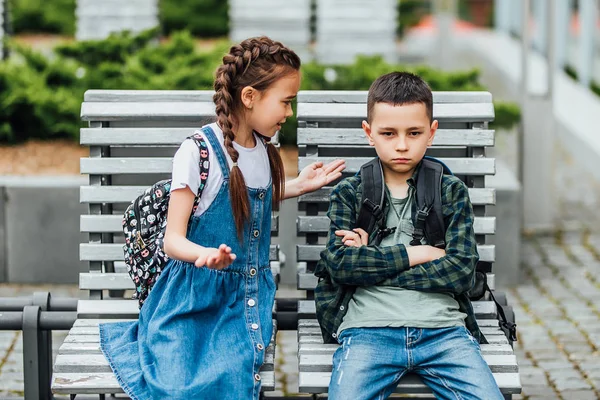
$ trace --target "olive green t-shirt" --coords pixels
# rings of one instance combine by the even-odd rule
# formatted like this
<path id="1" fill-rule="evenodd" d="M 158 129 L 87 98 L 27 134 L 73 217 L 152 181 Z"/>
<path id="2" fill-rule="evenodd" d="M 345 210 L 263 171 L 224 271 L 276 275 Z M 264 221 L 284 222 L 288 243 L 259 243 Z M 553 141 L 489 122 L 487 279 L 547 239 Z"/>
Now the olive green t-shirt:
<path id="1" fill-rule="evenodd" d="M 459 305 L 452 295 L 447 293 L 435 293 L 412 290 L 388 286 L 358 287 L 348 305 L 348 310 L 338 330 L 338 335 L 342 330 L 350 328 L 383 327 L 443 328 L 464 325 L 465 314 L 459 311 Z M 408 246 L 411 240 L 414 228 L 411 217 L 411 209 L 414 196 L 414 189 L 409 187 L 409 196 L 403 199 L 392 198 L 388 193 L 390 205 L 386 220 L 387 227 L 396 227 L 396 231 L 383 239 L 380 246 L 390 246 L 400 243 Z"/>

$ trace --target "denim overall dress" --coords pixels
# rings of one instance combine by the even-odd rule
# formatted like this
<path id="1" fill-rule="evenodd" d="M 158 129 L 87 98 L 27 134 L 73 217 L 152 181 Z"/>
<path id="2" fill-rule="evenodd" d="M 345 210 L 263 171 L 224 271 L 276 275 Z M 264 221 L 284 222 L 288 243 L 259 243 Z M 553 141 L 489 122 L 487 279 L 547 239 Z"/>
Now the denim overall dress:
<path id="1" fill-rule="evenodd" d="M 204 128 L 204 133 L 217 157 L 224 176 L 224 181 L 216 198 L 202 216 L 191 216 L 186 237 L 191 241 L 203 246 L 216 248 L 223 243 L 229 245 L 237 257 L 231 265 L 220 271 L 206 267 L 198 268 L 191 263 L 170 259 L 140 311 L 139 321 L 100 324 L 100 346 L 125 393 L 134 400 L 165 399 L 214 399 L 239 400 L 258 399 L 260 395 L 260 369 L 272 335 L 272 310 L 276 289 L 269 263 L 272 185 L 265 188 L 248 188 L 251 210 L 250 217 L 245 226 L 242 240 L 238 241 L 229 194 L 229 169 L 223 149 L 210 128 Z"/>

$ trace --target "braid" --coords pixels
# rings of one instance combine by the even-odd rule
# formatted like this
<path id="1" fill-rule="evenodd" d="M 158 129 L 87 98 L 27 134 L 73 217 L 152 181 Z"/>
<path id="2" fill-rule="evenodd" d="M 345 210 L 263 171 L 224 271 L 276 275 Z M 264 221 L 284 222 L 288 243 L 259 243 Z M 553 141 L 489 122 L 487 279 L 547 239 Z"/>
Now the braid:
<path id="1" fill-rule="evenodd" d="M 230 48 L 229 53 L 224 56 L 222 64 L 218 67 L 214 84 L 215 93 L 213 97 L 218 122 L 224 134 L 224 146 L 234 164 L 230 174 L 230 195 L 236 227 L 240 241 L 243 236 L 244 223 L 250 218 L 250 204 L 243 174 L 237 164 L 239 154 L 233 145 L 235 138 L 233 130 L 234 123 L 240 122 L 235 118 L 240 116 L 243 109 L 240 98 L 242 89 L 247 86 L 251 86 L 260 91 L 265 90 L 282 75 L 275 67 L 282 67 L 293 70 L 298 71 L 300 67 L 300 60 L 296 54 L 279 42 L 274 41 L 266 37 L 257 37 L 248 39 Z M 285 183 L 283 164 L 279 153 L 268 137 L 263 137 L 267 142 L 267 149 L 272 177 L 273 191 L 273 207 L 278 207 L 283 198 Z"/>

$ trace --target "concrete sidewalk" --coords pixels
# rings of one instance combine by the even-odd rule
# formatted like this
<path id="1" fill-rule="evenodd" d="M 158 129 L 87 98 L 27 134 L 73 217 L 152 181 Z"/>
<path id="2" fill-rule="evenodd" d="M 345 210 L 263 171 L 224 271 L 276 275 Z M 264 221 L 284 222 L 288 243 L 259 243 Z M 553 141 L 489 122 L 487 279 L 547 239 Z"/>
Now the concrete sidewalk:
<path id="1" fill-rule="evenodd" d="M 523 279 L 521 284 L 507 291 L 510 303 L 515 309 L 519 335 L 515 348 L 518 357 L 523 387 L 523 394 L 514 398 L 529 399 L 564 399 L 583 400 L 600 398 L 600 234 L 577 231 L 557 235 L 553 237 L 534 237 L 525 239 L 522 264 Z M 20 332 L 0 332 L 0 398 L 14 398 L 23 396 L 24 386 L 22 368 L 22 337 Z M 280 394 L 292 395 L 297 393 L 298 385 L 296 331 L 283 331 L 278 333 L 277 362 L 277 387 Z M 81 296 L 75 286 L 38 286 L 0 285 L 0 297 L 28 295 L 36 291 L 51 291 L 54 296 Z M 56 331 L 53 335 L 55 353 L 67 333 Z M 292 287 L 281 287 L 280 296 L 298 296 Z M 495 273 L 502 274 L 501 265 Z"/>

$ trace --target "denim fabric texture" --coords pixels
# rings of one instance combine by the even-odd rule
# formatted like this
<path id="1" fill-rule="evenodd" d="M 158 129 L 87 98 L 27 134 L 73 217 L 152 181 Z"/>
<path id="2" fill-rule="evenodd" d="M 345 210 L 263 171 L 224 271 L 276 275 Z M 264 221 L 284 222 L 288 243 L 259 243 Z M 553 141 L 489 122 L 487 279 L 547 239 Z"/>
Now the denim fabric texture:
<path id="1" fill-rule="evenodd" d="M 222 148 L 211 129 L 205 126 L 203 132 L 217 155 L 220 168 L 224 175 L 224 182 L 216 198 L 207 211 L 198 217 L 192 215 L 186 236 L 190 241 L 206 247 L 217 247 L 223 243 L 229 245 L 237 256 L 233 264 L 222 270 L 215 270 L 172 259 L 167 264 L 141 310 L 138 321 L 100 324 L 100 342 L 101 348 L 125 393 L 134 400 L 163 399 L 212 399 L 239 400 L 258 399 L 260 395 L 260 378 L 259 371 L 272 335 L 272 310 L 276 288 L 269 263 L 272 185 L 265 188 L 248 188 L 252 216 L 244 228 L 243 239 L 239 242 L 234 222 L 229 194 L 229 168 Z"/>
<path id="2" fill-rule="evenodd" d="M 488 366 L 482 356 L 479 343 L 464 326 L 445 328 L 350 328 L 342 331 L 338 338 L 341 344 L 334 354 L 333 363 L 333 370 L 329 387 L 329 400 L 376 400 L 385 399 L 392 394 L 401 378 L 409 372 L 417 374 L 427 386 L 431 388 L 437 398 L 453 400 L 500 400 L 504 399 Z"/>

